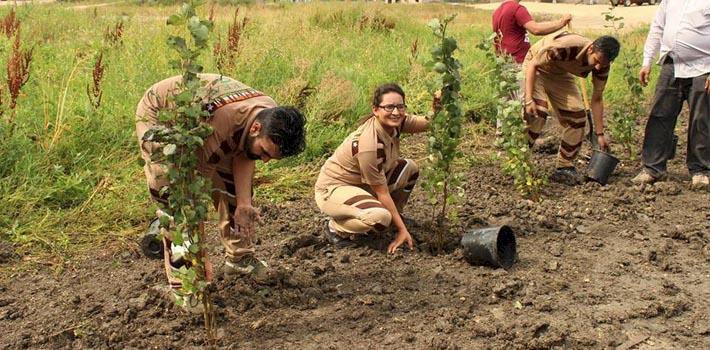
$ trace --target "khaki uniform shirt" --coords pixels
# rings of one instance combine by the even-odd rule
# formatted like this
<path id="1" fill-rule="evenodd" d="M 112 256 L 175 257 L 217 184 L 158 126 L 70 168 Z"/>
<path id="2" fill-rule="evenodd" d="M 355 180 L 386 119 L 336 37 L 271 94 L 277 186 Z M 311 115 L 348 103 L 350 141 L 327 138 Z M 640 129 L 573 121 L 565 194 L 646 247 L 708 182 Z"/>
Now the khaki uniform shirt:
<path id="1" fill-rule="evenodd" d="M 602 71 L 594 69 L 594 66 L 588 64 L 588 58 L 587 49 L 592 46 L 593 41 L 577 34 L 564 32 L 562 33 L 557 33 L 546 36 L 531 47 L 526 57 L 526 61 L 530 61 L 538 65 L 538 72 L 554 75 L 558 75 L 571 74 L 580 77 L 586 78 L 591 71 L 592 74 L 594 87 L 594 92 L 600 93 L 603 92 L 609 72 L 608 68 Z"/>
<path id="2" fill-rule="evenodd" d="M 399 137 L 401 133 L 413 133 L 425 131 L 429 123 L 424 117 L 407 115 L 402 123 L 401 128 L 392 135 L 388 134 L 381 125 L 377 118 L 373 116 L 347 137 L 322 167 L 316 185 L 316 189 L 325 189 L 330 186 L 337 185 L 352 185 L 356 186 L 369 185 L 387 185 L 387 174 L 394 169 L 400 156 L 399 151 L 400 142 Z"/>
<path id="3" fill-rule="evenodd" d="M 206 176 L 212 175 L 216 169 L 223 173 L 231 174 L 233 157 L 243 152 L 248 129 L 258 113 L 265 108 L 277 107 L 275 101 L 262 93 L 234 79 L 216 74 L 200 74 L 199 77 L 205 84 L 201 92 L 206 96 L 204 100 L 205 108 L 211 115 L 206 121 L 213 129 L 213 133 L 206 138 L 203 145 L 197 152 L 199 170 Z M 144 101 L 149 104 L 149 109 L 152 113 L 143 116 L 151 123 L 149 124 L 158 125 L 158 111 L 172 107 L 173 103 L 169 101 L 169 97 L 178 93 L 181 76 L 175 76 L 162 81 L 154 85 L 144 96 Z"/>

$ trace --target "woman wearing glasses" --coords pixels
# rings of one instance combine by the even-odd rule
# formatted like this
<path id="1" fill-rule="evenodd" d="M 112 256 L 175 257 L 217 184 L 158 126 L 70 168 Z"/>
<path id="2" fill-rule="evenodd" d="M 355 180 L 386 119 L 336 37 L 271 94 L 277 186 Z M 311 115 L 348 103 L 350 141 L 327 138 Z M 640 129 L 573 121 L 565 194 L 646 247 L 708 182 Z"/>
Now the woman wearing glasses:
<path id="1" fill-rule="evenodd" d="M 418 165 L 410 159 L 402 159 L 399 154 L 400 134 L 422 132 L 426 130 L 429 123 L 425 118 L 406 114 L 405 93 L 397 84 L 384 84 L 375 90 L 372 102 L 372 113 L 361 119 L 359 127 L 349 135 L 322 167 L 315 188 L 315 199 L 320 210 L 331 218 L 326 225 L 326 235 L 331 243 L 339 247 L 353 246 L 358 235 L 386 231 L 392 224 L 398 232 L 388 247 L 388 252 L 392 253 L 405 242 L 412 250 L 413 240 L 400 215 L 401 211 L 406 203 L 419 175 Z"/>

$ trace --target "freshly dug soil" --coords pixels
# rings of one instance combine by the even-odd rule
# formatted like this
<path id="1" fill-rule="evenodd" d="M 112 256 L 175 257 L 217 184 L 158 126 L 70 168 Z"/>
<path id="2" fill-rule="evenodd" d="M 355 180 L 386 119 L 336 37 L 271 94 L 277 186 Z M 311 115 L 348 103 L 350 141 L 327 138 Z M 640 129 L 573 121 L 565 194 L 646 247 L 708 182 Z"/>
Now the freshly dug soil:
<path id="1" fill-rule="evenodd" d="M 586 349 L 710 349 L 710 193 L 691 189 L 684 163 L 685 136 L 681 138 L 678 155 L 670 164 L 670 181 L 651 186 L 635 187 L 629 182 L 638 170 L 638 161 L 625 161 L 605 188 L 592 182 L 572 188 L 550 182 L 539 203 L 522 199 L 514 190 L 511 182 L 486 155 L 496 152 L 486 145 L 466 150 L 472 161 L 465 186 L 467 199 L 459 208 L 460 228 L 507 224 L 517 233 L 519 261 L 508 270 L 471 266 L 462 259 L 460 249 L 434 255 L 427 223 L 432 213 L 421 190 L 415 193 L 405 215 L 418 223 L 409 228 L 418 241 L 417 251 L 389 255 L 384 251 L 391 237 L 375 237 L 364 247 L 340 250 L 326 244 L 322 234 L 324 220 L 311 198 L 300 198 L 288 203 L 261 206 L 264 225 L 259 228 L 258 254 L 270 263 L 270 277 L 260 280 L 227 278 L 220 273 L 221 249 L 213 236 L 213 258 L 217 270 L 215 299 L 220 338 L 216 347 L 231 349 Z M 136 244 L 118 247 L 105 247 L 58 273 L 46 270 L 20 274 L 20 263 L 8 245 L 0 246 L 4 272 L 17 274 L 0 281 L 0 349 L 48 348 L 187 349 L 204 347 L 202 316 L 185 314 L 165 298 L 162 262 L 141 257 Z M 403 142 L 411 147 L 403 153 L 419 160 L 424 138 L 412 137 Z M 554 155 L 535 153 L 537 164 L 548 173 L 553 169 Z"/>

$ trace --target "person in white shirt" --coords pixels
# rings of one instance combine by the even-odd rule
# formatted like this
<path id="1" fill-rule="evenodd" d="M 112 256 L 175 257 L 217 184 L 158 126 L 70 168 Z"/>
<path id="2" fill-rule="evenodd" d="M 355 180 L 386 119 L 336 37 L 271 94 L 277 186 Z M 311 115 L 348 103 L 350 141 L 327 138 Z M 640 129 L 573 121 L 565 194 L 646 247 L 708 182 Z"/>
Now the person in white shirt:
<path id="1" fill-rule="evenodd" d="M 707 187 L 709 183 L 710 169 L 710 0 L 662 0 L 650 29 L 644 48 L 643 64 L 639 74 L 640 81 L 645 86 L 648 82 L 652 62 L 660 52 L 658 63 L 662 66 L 655 93 L 655 98 L 645 130 L 642 155 L 644 169 L 631 181 L 638 184 L 644 183 L 648 184 L 667 178 L 666 163 L 673 152 L 673 131 L 684 101 L 688 102 L 690 113 L 688 132 L 688 142 L 686 163 L 691 176 L 693 187 Z"/>

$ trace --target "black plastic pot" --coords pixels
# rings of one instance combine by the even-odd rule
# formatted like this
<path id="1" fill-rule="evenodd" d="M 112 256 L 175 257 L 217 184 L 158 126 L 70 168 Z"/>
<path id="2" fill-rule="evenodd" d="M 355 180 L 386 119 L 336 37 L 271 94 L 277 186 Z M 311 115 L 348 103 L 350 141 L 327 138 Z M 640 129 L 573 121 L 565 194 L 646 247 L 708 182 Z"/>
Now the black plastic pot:
<path id="1" fill-rule="evenodd" d="M 501 226 L 497 227 L 493 227 L 473 229 L 465 233 L 461 240 L 461 245 L 463 249 L 464 258 L 472 265 L 482 265 L 496 267 L 508 268 L 512 266 L 516 257 L 516 241 L 514 233 L 510 227 L 506 226 Z"/>
<path id="2" fill-rule="evenodd" d="M 678 144 L 679 140 L 678 136 L 674 134 L 672 138 L 671 147 L 669 151 L 669 153 L 668 160 L 673 159 L 674 159 L 676 155 L 676 151 Z"/>
<path id="3" fill-rule="evenodd" d="M 591 158 L 588 164 L 587 173 L 587 178 L 595 181 L 603 185 L 606 185 L 610 176 L 619 162 L 619 159 L 610 154 L 600 150 L 594 150 Z"/>
<path id="4" fill-rule="evenodd" d="M 163 246 L 163 242 L 160 236 L 160 223 L 158 219 L 154 219 L 151 223 L 147 232 L 143 236 L 140 243 L 141 249 L 143 253 L 146 257 L 155 259 L 162 258 L 164 254 Z"/>

